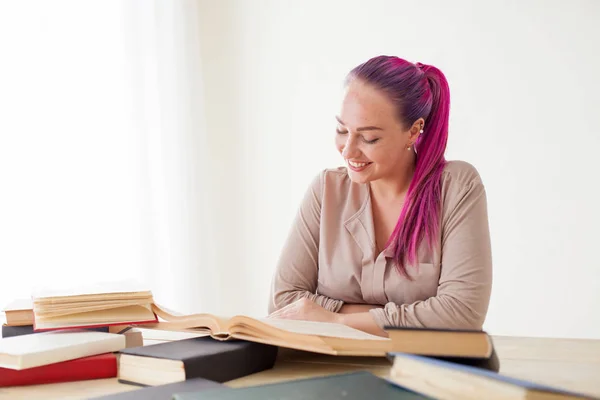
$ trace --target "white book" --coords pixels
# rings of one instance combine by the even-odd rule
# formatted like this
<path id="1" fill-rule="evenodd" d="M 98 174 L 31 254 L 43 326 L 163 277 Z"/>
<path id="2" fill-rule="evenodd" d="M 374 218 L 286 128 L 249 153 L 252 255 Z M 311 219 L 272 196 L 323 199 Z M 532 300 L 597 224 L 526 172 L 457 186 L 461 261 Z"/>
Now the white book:
<path id="1" fill-rule="evenodd" d="M 118 351 L 126 348 L 126 339 L 125 335 L 102 332 L 77 330 L 73 331 L 67 330 L 60 330 L 0 339 L 0 367 L 18 370 L 36 367 L 79 358 Z"/>

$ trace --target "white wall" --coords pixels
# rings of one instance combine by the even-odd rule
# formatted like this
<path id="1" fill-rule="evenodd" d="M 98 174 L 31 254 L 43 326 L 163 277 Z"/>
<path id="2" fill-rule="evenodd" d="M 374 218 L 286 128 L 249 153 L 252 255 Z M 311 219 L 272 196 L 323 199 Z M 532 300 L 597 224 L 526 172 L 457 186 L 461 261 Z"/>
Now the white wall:
<path id="1" fill-rule="evenodd" d="M 600 2 L 591 0 L 561 1 L 376 1 L 203 1 L 201 6 L 204 40 L 206 95 L 209 102 L 208 126 L 218 146 L 219 168 L 244 211 L 234 207 L 226 225 L 239 245 L 232 247 L 231 271 L 244 279 L 234 298 L 240 311 L 261 315 L 265 312 L 271 274 L 298 202 L 310 179 L 321 169 L 341 163 L 333 147 L 334 116 L 342 80 L 348 69 L 374 55 L 389 54 L 436 65 L 446 73 L 452 92 L 451 130 L 447 158 L 468 160 L 478 168 L 487 186 L 495 268 L 492 300 L 485 329 L 495 334 L 600 338 L 600 262 L 597 253 L 600 223 L 597 152 L 600 147 L 599 117 L 600 69 Z M 232 217 L 241 218 L 237 226 Z"/>

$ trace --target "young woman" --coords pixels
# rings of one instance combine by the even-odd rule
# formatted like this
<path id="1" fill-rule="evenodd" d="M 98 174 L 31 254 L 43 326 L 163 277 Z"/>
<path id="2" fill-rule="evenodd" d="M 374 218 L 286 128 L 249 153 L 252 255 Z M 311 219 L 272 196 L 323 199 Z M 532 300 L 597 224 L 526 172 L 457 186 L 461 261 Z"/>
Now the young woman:
<path id="1" fill-rule="evenodd" d="M 434 66 L 412 63 L 396 57 L 378 56 L 354 68 L 347 77 L 343 102 L 337 119 L 336 146 L 346 163 L 345 167 L 322 170 L 308 188 L 276 268 L 269 307 L 270 317 L 342 323 L 370 333 L 385 336 L 384 327 L 388 326 L 460 329 L 481 329 L 487 313 L 492 283 L 492 262 L 485 189 L 477 170 L 464 161 L 446 161 L 444 155 L 447 143 L 450 99 L 448 84 L 442 72 Z"/>

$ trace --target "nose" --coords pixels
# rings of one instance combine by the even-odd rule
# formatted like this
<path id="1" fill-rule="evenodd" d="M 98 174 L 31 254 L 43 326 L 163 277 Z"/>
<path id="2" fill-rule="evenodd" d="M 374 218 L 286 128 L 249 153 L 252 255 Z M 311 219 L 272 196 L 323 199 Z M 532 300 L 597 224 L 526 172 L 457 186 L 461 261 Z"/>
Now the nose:
<path id="1" fill-rule="evenodd" d="M 344 159 L 348 159 L 359 158 L 360 152 L 356 143 L 353 139 L 349 136 L 343 145 L 342 156 Z"/>

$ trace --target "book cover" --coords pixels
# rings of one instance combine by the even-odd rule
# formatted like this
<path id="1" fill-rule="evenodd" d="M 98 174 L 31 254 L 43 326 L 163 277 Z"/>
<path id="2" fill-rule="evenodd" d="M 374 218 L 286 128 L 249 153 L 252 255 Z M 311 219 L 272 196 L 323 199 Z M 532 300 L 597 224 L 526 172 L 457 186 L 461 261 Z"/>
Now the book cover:
<path id="1" fill-rule="evenodd" d="M 295 380 L 272 384 L 241 388 L 216 389 L 199 392 L 177 393 L 173 394 L 173 400 L 257 400 L 274 399 L 297 400 L 313 399 L 344 400 L 358 400 L 371 399 L 384 400 L 388 399 L 405 400 L 431 399 L 429 397 L 416 393 L 389 383 L 385 380 L 365 371 L 333 375 L 324 377 Z"/>
<path id="2" fill-rule="evenodd" d="M 117 359 L 115 354 L 111 353 L 87 357 L 21 370 L 16 370 L 4 368 L 0 368 L 0 387 L 19 386 L 43 384 L 109 378 L 113 378 L 117 376 Z"/>
<path id="3" fill-rule="evenodd" d="M 2 337 L 5 338 L 24 335 L 31 334 L 37 334 L 42 332 L 33 330 L 33 325 L 13 326 L 6 325 L 2 325 Z M 84 330 L 88 330 L 100 332 L 109 332 L 109 327 L 99 327 L 97 328 L 87 328 Z"/>
<path id="4" fill-rule="evenodd" d="M 434 358 L 450 362 L 472 366 L 496 372 L 500 371 L 500 362 L 495 349 L 492 338 L 485 331 L 479 330 L 400 327 L 387 326 L 385 330 L 392 342 L 390 353 L 400 353 L 415 354 Z"/>
<path id="5" fill-rule="evenodd" d="M 118 351 L 126 347 L 126 335 L 99 332 L 78 330 L 74 331 L 68 331 L 57 331 L 12 337 L 0 340 L 0 367 L 19 370 L 36 367 L 89 356 Z"/>
<path id="6" fill-rule="evenodd" d="M 276 359 L 278 348 L 274 346 L 242 340 L 219 341 L 209 337 L 198 337 L 153 345 L 121 350 L 119 362 L 119 381 L 126 383 L 144 385 L 157 385 L 199 377 L 218 382 L 223 382 L 272 368 Z"/>
<path id="7" fill-rule="evenodd" d="M 487 358 L 467 357 L 454 357 L 434 356 L 430 356 L 422 355 L 420 356 L 435 359 L 442 361 L 474 367 L 490 371 L 495 373 L 499 372 L 500 368 L 500 361 L 494 348 L 491 356 Z M 395 353 L 388 353 L 388 358 L 393 361 Z"/>
<path id="8" fill-rule="evenodd" d="M 554 399 L 558 398 L 571 399 L 592 399 L 589 396 L 558 388 L 508 376 L 484 369 L 425 356 L 402 353 L 389 354 L 395 359 L 389 378 L 390 382 L 431 396 L 447 398 L 484 398 L 495 395 L 500 392 L 504 393 L 507 398 L 519 398 Z"/>

